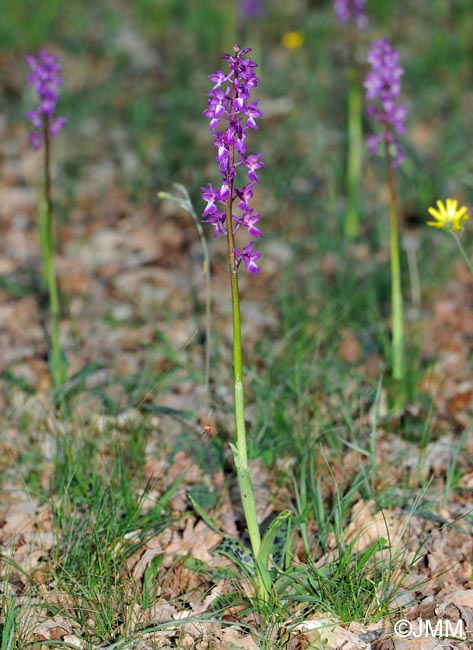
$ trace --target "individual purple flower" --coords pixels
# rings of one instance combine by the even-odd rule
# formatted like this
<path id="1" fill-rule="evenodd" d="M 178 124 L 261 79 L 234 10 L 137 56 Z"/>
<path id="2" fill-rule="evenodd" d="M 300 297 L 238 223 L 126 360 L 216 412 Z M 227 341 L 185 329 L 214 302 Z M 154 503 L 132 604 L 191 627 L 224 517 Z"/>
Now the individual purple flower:
<path id="1" fill-rule="evenodd" d="M 334 0 L 333 5 L 334 11 L 339 21 L 343 24 L 354 24 L 358 29 L 363 30 L 368 28 L 369 22 L 365 10 L 366 0 Z"/>
<path id="2" fill-rule="evenodd" d="M 215 187 L 211 184 L 201 188 L 201 196 L 207 202 L 202 215 L 204 221 L 214 226 L 216 237 L 221 233 L 229 237 L 228 228 L 231 222 L 231 239 L 240 228 L 245 228 L 250 238 L 258 238 L 263 235 L 256 225 L 261 218 L 249 204 L 253 198 L 255 185 L 260 182 L 256 172 L 264 166 L 260 154 L 247 154 L 247 141 L 248 131 L 258 129 L 256 121 L 262 114 L 258 106 L 258 100 L 251 100 L 251 89 L 259 85 L 259 79 L 255 73 L 256 63 L 246 57 L 250 49 L 242 49 L 236 44 L 233 49 L 233 55 L 226 54 L 222 57 L 228 62 L 229 72 L 218 71 L 208 77 L 214 84 L 208 96 L 208 107 L 203 113 L 210 121 L 210 130 L 217 150 L 216 159 L 222 179 L 220 187 Z M 250 273 L 256 273 L 260 270 L 255 261 L 262 255 L 254 249 L 254 241 L 252 241 L 241 250 L 233 248 L 236 268 L 242 260 Z M 237 171 L 239 177 L 246 178 L 244 184 L 237 186 Z"/>
<path id="3" fill-rule="evenodd" d="M 242 162 L 248 169 L 248 176 L 249 180 L 255 183 L 259 183 L 259 178 L 256 173 L 256 171 L 264 166 L 264 162 L 260 161 L 261 154 L 250 154 L 246 159 L 242 157 Z"/>
<path id="4" fill-rule="evenodd" d="M 27 83 L 36 90 L 39 102 L 37 108 L 26 113 L 26 117 L 33 127 L 29 134 L 29 139 L 35 150 L 39 150 L 46 133 L 52 136 L 57 135 L 64 127 L 66 123 L 66 117 L 54 116 L 56 105 L 60 95 L 59 90 L 63 82 L 60 66 L 55 55 L 42 49 L 36 57 L 30 55 L 26 57 L 26 61 L 31 71 L 27 78 Z"/>
<path id="5" fill-rule="evenodd" d="M 245 266 L 249 273 L 253 274 L 258 273 L 260 269 L 256 262 L 261 256 L 261 253 L 253 250 L 254 246 L 254 240 L 249 245 L 243 248 L 241 252 L 236 249 L 233 251 L 237 259 L 243 260 Z"/>
<path id="6" fill-rule="evenodd" d="M 406 156 L 393 132 L 400 134 L 405 133 L 405 121 L 408 111 L 406 105 L 398 103 L 401 87 L 401 80 L 404 70 L 400 65 L 398 52 L 391 47 L 387 39 L 381 39 L 372 43 L 367 58 L 371 68 L 366 77 L 364 85 L 368 102 L 367 112 L 382 124 L 383 130 L 381 134 L 368 137 L 367 145 L 372 153 L 376 153 L 380 144 L 389 144 L 394 152 L 393 164 L 396 168 Z"/>

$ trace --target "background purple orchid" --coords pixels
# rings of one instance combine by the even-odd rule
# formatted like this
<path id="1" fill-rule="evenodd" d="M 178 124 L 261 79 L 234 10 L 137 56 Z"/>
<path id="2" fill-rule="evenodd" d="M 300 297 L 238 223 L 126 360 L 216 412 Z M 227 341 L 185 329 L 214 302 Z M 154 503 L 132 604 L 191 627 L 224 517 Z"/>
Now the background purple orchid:
<path id="1" fill-rule="evenodd" d="M 55 55 L 42 48 L 37 57 L 30 55 L 26 57 L 26 61 L 31 71 L 27 78 L 27 83 L 36 90 L 39 101 L 37 108 L 26 113 L 26 117 L 33 127 L 29 134 L 29 139 L 35 150 L 39 150 L 46 133 L 54 137 L 66 125 L 66 117 L 54 117 L 59 94 L 59 90 L 63 82 L 60 66 Z"/>
<path id="2" fill-rule="evenodd" d="M 392 146 L 394 152 L 393 159 L 393 164 L 396 168 L 406 156 L 392 130 L 402 135 L 405 131 L 405 121 L 408 111 L 406 104 L 398 104 L 401 88 L 400 80 L 404 70 L 399 63 L 399 53 L 393 49 L 387 39 L 381 39 L 373 42 L 366 59 L 371 66 L 364 83 L 368 103 L 367 112 L 377 120 L 383 127 L 383 131 L 378 135 L 373 135 L 368 138 L 368 146 L 373 155 L 377 150 L 380 144 L 386 143 Z"/>
<path id="3" fill-rule="evenodd" d="M 359 29 L 367 29 L 369 22 L 365 11 L 366 0 L 334 0 L 333 5 L 334 11 L 339 21 L 343 24 L 354 24 Z"/>

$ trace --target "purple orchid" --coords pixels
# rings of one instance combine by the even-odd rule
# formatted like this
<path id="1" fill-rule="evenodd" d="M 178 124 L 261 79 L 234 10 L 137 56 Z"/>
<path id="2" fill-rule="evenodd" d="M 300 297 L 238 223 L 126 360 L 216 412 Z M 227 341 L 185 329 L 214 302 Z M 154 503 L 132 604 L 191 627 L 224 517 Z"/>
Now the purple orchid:
<path id="1" fill-rule="evenodd" d="M 242 18 L 250 20 L 258 19 L 262 18 L 265 12 L 264 7 L 262 0 L 240 0 L 239 5 L 239 12 Z"/>
<path id="2" fill-rule="evenodd" d="M 404 160 L 405 154 L 393 133 L 393 129 L 399 134 L 403 134 L 405 130 L 405 121 L 408 112 L 406 104 L 398 104 L 401 87 L 400 79 L 405 70 L 399 65 L 399 53 L 391 47 L 387 39 L 381 39 L 372 43 L 367 58 L 368 62 L 371 66 L 364 83 L 368 103 L 367 112 L 382 124 L 383 130 L 381 134 L 370 136 L 367 142 L 369 148 L 372 153 L 376 153 L 380 144 L 390 145 L 394 151 L 393 164 L 395 168 Z"/>
<path id="3" fill-rule="evenodd" d="M 34 149 L 39 150 L 46 133 L 52 136 L 57 135 L 64 127 L 66 123 L 66 117 L 55 117 L 54 114 L 59 96 L 59 89 L 63 82 L 60 66 L 55 55 L 42 49 L 36 57 L 30 55 L 26 57 L 26 61 L 31 71 L 27 78 L 27 83 L 35 89 L 38 95 L 39 103 L 37 109 L 26 112 L 26 118 L 32 125 L 34 130 L 30 131 L 29 138 Z"/>
<path id="4" fill-rule="evenodd" d="M 257 266 L 256 261 L 261 257 L 261 253 L 253 250 L 254 246 L 254 240 L 249 245 L 243 248 L 241 252 L 236 249 L 233 251 L 237 259 L 241 259 L 244 261 L 246 268 L 249 272 L 253 274 L 259 272 L 260 268 Z"/>
<path id="5" fill-rule="evenodd" d="M 203 214 L 203 220 L 213 225 L 215 229 L 215 236 L 221 233 L 228 236 L 229 221 L 231 223 L 232 237 L 241 227 L 246 228 L 249 236 L 255 238 L 261 237 L 262 233 L 256 226 L 261 216 L 252 209 L 249 203 L 253 197 L 255 185 L 260 182 L 256 172 L 264 166 L 260 154 L 247 154 L 246 142 L 249 129 L 258 129 L 256 121 L 262 114 L 258 107 L 258 100 L 251 100 L 251 89 L 259 85 L 259 79 L 255 73 L 256 63 L 245 57 L 251 49 L 242 49 L 236 44 L 233 49 L 234 55 L 224 54 L 223 58 L 228 62 L 229 72 L 218 71 L 208 77 L 214 84 L 208 96 L 208 107 L 203 114 L 210 119 L 210 129 L 217 152 L 216 159 L 222 179 L 220 187 L 216 188 L 211 183 L 201 189 L 201 196 L 207 202 Z M 260 269 L 256 263 L 262 254 L 254 250 L 254 240 L 241 250 L 233 249 L 236 268 L 242 260 L 250 273 L 257 273 Z M 246 171 L 247 183 L 238 188 L 235 183 L 238 169 Z M 233 214 L 234 206 L 241 214 Z"/>
<path id="6" fill-rule="evenodd" d="M 369 22 L 365 10 L 366 0 L 334 0 L 333 5 L 334 11 L 339 21 L 343 24 L 354 24 L 358 29 L 363 30 L 368 28 Z"/>

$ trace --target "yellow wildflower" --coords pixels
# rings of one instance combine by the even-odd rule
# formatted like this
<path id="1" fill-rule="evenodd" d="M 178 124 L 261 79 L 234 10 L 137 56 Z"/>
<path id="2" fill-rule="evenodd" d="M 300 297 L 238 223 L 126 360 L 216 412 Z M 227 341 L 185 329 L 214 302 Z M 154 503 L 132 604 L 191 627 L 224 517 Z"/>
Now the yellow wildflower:
<path id="1" fill-rule="evenodd" d="M 445 205 L 441 200 L 437 200 L 437 209 L 430 207 L 428 209 L 429 214 L 437 220 L 435 221 L 428 221 L 426 225 L 446 230 L 461 231 L 463 228 L 463 222 L 469 221 L 469 216 L 467 213 L 467 208 L 464 206 L 458 209 L 458 201 L 454 199 L 446 199 Z"/>
<path id="2" fill-rule="evenodd" d="M 281 38 L 281 42 L 284 47 L 288 49 L 297 49 L 301 47 L 304 43 L 305 38 L 303 32 L 299 31 L 288 31 L 283 34 Z"/>

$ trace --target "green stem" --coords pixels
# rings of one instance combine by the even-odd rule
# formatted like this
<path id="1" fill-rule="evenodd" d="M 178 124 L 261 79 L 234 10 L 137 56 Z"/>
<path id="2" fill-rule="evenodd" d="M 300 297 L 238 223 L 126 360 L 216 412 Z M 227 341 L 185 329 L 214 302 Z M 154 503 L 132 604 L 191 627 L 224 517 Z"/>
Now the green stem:
<path id="1" fill-rule="evenodd" d="M 391 284 L 392 331 L 392 374 L 394 379 L 399 381 L 403 379 L 405 370 L 404 365 L 404 342 L 403 309 L 401 280 L 400 256 L 397 211 L 397 200 L 394 174 L 392 166 L 392 161 L 389 149 L 389 143 L 385 139 L 385 151 L 387 166 L 389 197 L 390 248 Z"/>
<path id="2" fill-rule="evenodd" d="M 348 98 L 348 141 L 347 164 L 347 208 L 345 218 L 345 234 L 349 239 L 353 239 L 358 235 L 360 226 L 360 191 L 363 147 L 362 146 L 362 98 L 359 80 L 359 71 L 355 64 L 349 69 L 348 76 L 349 83 Z"/>
<path id="3" fill-rule="evenodd" d="M 211 288 L 210 265 L 210 257 L 208 247 L 203 228 L 195 210 L 186 188 L 179 183 L 175 183 L 174 187 L 178 194 L 172 194 L 162 191 L 158 192 L 158 197 L 174 201 L 178 205 L 192 216 L 197 230 L 201 245 L 204 259 L 205 289 L 206 296 L 205 307 L 205 332 L 206 330 L 205 343 L 204 375 L 205 391 L 205 411 L 207 416 L 209 414 L 210 404 L 210 372 L 211 350 Z"/>
<path id="4" fill-rule="evenodd" d="M 44 194 L 40 197 L 39 216 L 40 245 L 43 271 L 49 294 L 50 328 L 51 346 L 49 357 L 51 375 L 54 388 L 62 386 L 66 380 L 66 370 L 60 345 L 59 318 L 60 314 L 58 293 L 54 259 L 54 234 L 50 164 L 50 143 L 49 124 L 46 118 L 44 128 Z"/>
<path id="5" fill-rule="evenodd" d="M 206 290 L 205 313 L 205 326 L 206 330 L 205 341 L 204 380 L 205 386 L 205 410 L 207 415 L 209 413 L 210 403 L 210 371 L 211 349 L 211 289 L 210 266 L 210 258 L 207 243 L 203 229 L 188 195 L 187 190 L 182 186 L 177 186 L 185 196 L 188 208 L 194 220 L 202 248 L 204 259 L 205 284 Z"/>
<path id="6" fill-rule="evenodd" d="M 256 566 L 257 586 L 258 597 L 263 601 L 267 600 L 268 593 L 257 561 L 261 545 L 261 538 L 257 516 L 252 479 L 248 462 L 245 419 L 242 352 L 240 302 L 238 281 L 237 266 L 234 250 L 233 222 L 232 215 L 233 193 L 233 180 L 230 186 L 230 194 L 226 202 L 226 219 L 228 258 L 232 303 L 233 329 L 234 394 L 234 400 L 236 435 L 236 445 L 232 447 L 245 519 Z M 234 165 L 234 150 L 230 149 L 229 165 L 231 169 Z"/>
<path id="7" fill-rule="evenodd" d="M 473 275 L 473 266 L 467 255 L 465 250 L 457 233 L 452 230 L 448 231 L 451 233 L 456 242 L 462 256 L 471 274 Z"/>

